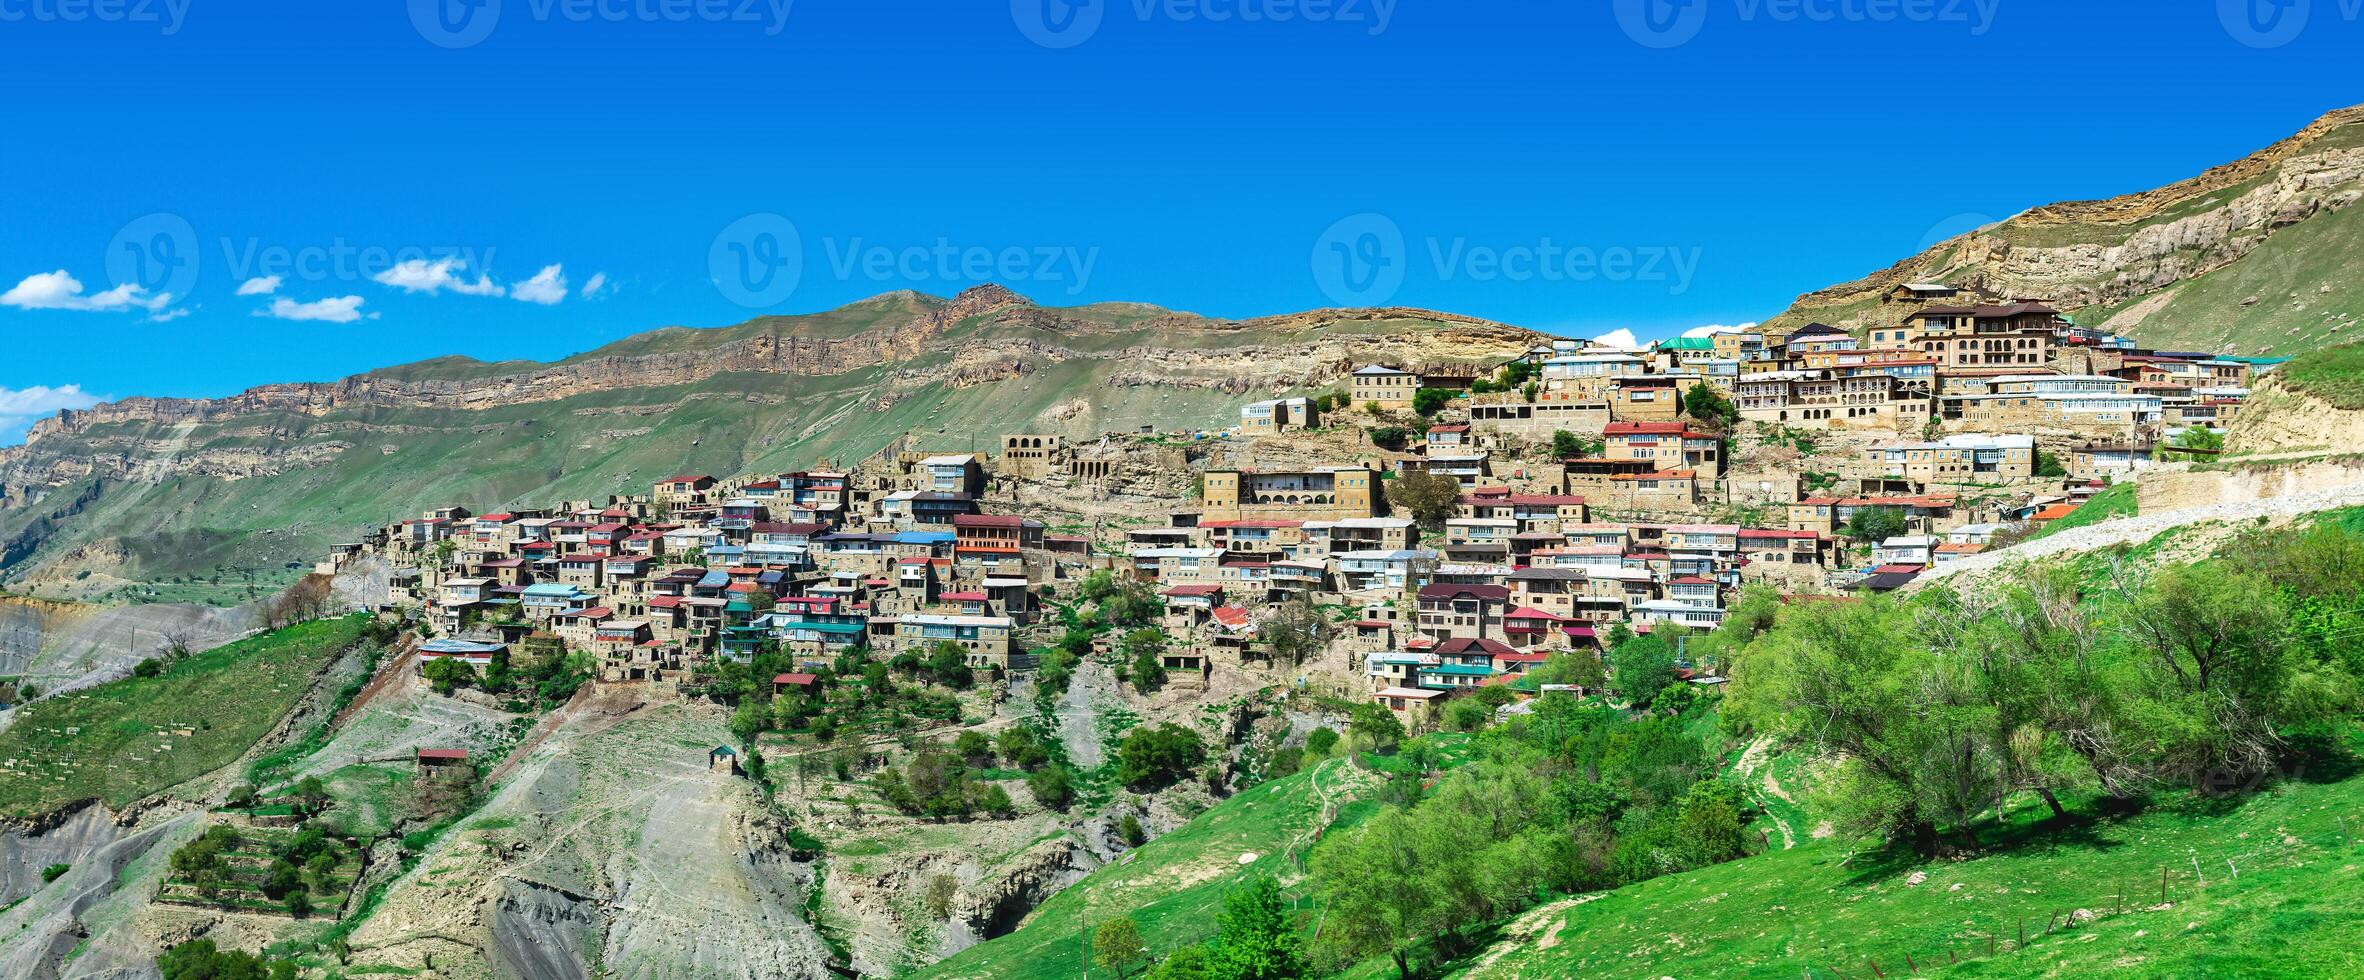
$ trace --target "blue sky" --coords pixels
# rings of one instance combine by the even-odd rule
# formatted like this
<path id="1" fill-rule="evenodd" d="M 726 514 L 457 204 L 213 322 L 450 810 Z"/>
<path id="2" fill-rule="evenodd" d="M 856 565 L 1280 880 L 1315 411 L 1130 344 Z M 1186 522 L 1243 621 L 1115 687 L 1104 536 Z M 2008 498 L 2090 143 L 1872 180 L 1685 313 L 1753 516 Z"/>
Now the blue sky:
<path id="1" fill-rule="evenodd" d="M 224 394 L 267 381 L 324 379 L 433 355 L 554 358 L 659 325 L 726 325 L 758 312 L 812 311 L 905 286 L 945 295 L 990 278 L 1050 304 L 1130 299 L 1228 317 L 1380 303 L 1448 309 L 1576 335 L 1629 327 L 1644 337 L 1773 315 L 1796 294 L 1880 268 L 1931 240 L 2039 203 L 2147 189 L 2247 153 L 2364 94 L 2351 79 L 2364 43 L 2355 0 L 2251 0 L 2145 5 L 2019 0 L 1099 0 L 471 0 L 295 2 L 0 0 L 0 340 L 0 441 L 35 416 L 102 396 Z"/>

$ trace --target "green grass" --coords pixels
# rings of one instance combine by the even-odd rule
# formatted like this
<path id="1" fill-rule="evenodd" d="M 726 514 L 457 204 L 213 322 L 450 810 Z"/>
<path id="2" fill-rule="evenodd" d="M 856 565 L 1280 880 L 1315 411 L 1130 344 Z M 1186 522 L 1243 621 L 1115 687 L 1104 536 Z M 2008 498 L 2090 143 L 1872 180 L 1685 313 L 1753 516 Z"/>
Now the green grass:
<path id="1" fill-rule="evenodd" d="M 368 618 L 356 616 L 303 624 L 242 640 L 171 664 L 156 677 L 132 677 L 28 705 L 0 739 L 0 811 L 22 816 L 46 812 L 73 801 L 95 797 L 116 808 L 230 764 L 278 724 L 311 685 L 313 677 L 362 636 Z"/>
<path id="2" fill-rule="evenodd" d="M 2304 354 L 2280 366 L 2276 372 L 2290 388 L 2330 403 L 2335 407 L 2347 410 L 2364 410 L 2364 343 L 2350 343 Z"/>
<path id="3" fill-rule="evenodd" d="M 2111 485 L 2095 495 L 2067 515 L 2053 521 L 2035 534 L 2031 539 L 2046 537 L 2072 529 L 2101 523 L 2114 518 L 2135 516 L 2138 511 L 2137 484 L 2130 482 Z"/>
<path id="4" fill-rule="evenodd" d="M 1156 956 L 1215 936 L 1214 916 L 1227 889 L 1252 874 L 1271 874 L 1289 882 L 1302 872 L 1288 850 L 1300 840 L 1309 843 L 1329 799 L 1344 804 L 1347 784 L 1368 785 L 1342 762 L 1332 761 L 1309 771 L 1269 782 L 1224 800 L 1178 830 L 1154 840 L 1045 902 L 1015 931 L 969 949 L 917 974 L 922 977 L 1039 980 L 1082 976 L 1080 923 L 1096 924 L 1116 914 L 1130 914 L 1148 946 Z"/>
<path id="5" fill-rule="evenodd" d="M 2364 974 L 2364 949 L 2353 938 L 2364 893 L 2364 842 L 2348 834 L 2364 831 L 2364 777 L 2329 783 L 2288 782 L 2244 799 L 2185 798 L 2131 817 L 2101 818 L 2079 809 L 2064 826 L 2043 821 L 2049 812 L 2029 800 L 1986 835 L 1991 853 L 1964 861 L 1924 861 L 1850 852 L 1830 840 L 1631 886 L 1539 918 L 1502 940 L 1500 959 L 1481 969 L 1475 956 L 1460 964 L 1467 976 L 1726 976 L 1775 978 L 1873 976 L 1873 962 L 1889 977 L 1908 973 L 1971 977 L 2326 977 Z M 2045 934 L 2056 915 L 2081 910 L 2098 918 Z M 2162 867 L 2168 878 L 2166 908 L 2159 906 Z M 1949 967 L 1949 953 L 1973 958 Z M 2016 948 L 2024 919 L 2028 946 Z"/>

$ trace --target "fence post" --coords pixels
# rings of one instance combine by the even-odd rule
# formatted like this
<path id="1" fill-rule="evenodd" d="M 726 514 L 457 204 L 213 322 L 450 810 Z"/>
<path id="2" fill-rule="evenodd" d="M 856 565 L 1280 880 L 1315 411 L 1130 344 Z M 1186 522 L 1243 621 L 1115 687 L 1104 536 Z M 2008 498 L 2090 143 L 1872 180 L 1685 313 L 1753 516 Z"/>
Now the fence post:
<path id="1" fill-rule="evenodd" d="M 2198 880 L 2199 887 L 2204 890 L 2207 885 L 2204 874 L 2197 862 L 2196 856 L 2191 856 L 2190 860 L 2195 870 L 2195 876 Z"/>
<path id="2" fill-rule="evenodd" d="M 1908 971 L 1914 974 L 1918 973 L 1917 964 L 1908 951 L 1904 956 L 1908 967 Z"/>
<path id="3" fill-rule="evenodd" d="M 2161 869 L 2160 889 L 2161 893 L 2161 904 L 2166 904 L 2168 901 L 2169 890 L 2168 889 L 2168 870 L 2166 865 L 2162 864 Z"/>
<path id="4" fill-rule="evenodd" d="M 2017 930 L 2017 946 L 2022 949 L 2026 947 L 2025 930 L 2025 917 L 2020 917 L 2018 921 Z"/>
<path id="5" fill-rule="evenodd" d="M 1875 959 L 1866 958 L 1872 970 L 1875 978 L 1879 978 L 1879 980 L 1884 980 L 1884 973 L 1880 968 Z"/>

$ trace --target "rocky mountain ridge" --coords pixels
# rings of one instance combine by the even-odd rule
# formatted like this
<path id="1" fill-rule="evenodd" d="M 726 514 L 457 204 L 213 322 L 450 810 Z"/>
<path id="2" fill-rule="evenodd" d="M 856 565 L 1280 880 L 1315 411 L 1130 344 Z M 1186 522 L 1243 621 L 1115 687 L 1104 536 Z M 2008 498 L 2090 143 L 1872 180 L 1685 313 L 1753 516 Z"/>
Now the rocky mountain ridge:
<path id="1" fill-rule="evenodd" d="M 2329 112 L 2287 139 L 2184 181 L 2110 199 L 2047 204 L 1954 237 L 1863 278 L 1804 294 L 1773 323 L 1796 326 L 1815 319 L 1856 330 L 1895 320 L 1905 311 L 1881 308 L 1880 297 L 1901 284 L 1926 281 L 1981 288 L 1999 296 L 2043 298 L 2094 323 L 2158 345 L 2191 345 L 2249 354 L 2264 348 L 2301 349 L 2286 338 L 2304 333 L 2303 346 L 2318 345 L 2348 317 L 2335 313 L 2324 325 L 2283 316 L 2268 324 L 2262 315 L 2278 308 L 2266 298 L 2297 300 L 2295 313 L 2364 308 L 2364 292 L 2332 258 L 2355 232 L 2339 214 L 2364 196 L 2364 105 Z M 2339 244 L 2308 242 L 2301 247 L 2319 262 L 2270 257 L 2290 281 L 2240 291 L 2225 305 L 2259 308 L 2252 317 L 2229 316 L 2216 303 L 2176 302 L 2184 287 L 2242 264 L 2278 238 L 2303 227 L 2336 225 Z"/>

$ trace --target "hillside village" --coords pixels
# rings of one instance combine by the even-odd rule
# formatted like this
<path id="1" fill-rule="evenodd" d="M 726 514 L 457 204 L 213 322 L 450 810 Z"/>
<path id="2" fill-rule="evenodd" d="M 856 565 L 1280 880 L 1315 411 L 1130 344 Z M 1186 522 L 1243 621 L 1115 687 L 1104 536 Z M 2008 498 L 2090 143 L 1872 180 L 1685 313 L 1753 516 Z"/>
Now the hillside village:
<path id="1" fill-rule="evenodd" d="M 536 640 L 596 656 L 598 683 L 678 691 L 767 649 L 795 658 L 775 686 L 811 685 L 849 653 L 925 657 L 953 648 L 968 669 L 998 678 L 1029 675 L 1063 630 L 1062 609 L 1088 580 L 1155 594 L 1157 635 L 1122 650 L 1174 690 L 1242 692 L 1284 682 L 1373 702 L 1426 729 L 1454 697 L 1485 686 L 1534 687 L 1524 675 L 1556 652 L 1600 655 L 1613 630 L 1714 629 L 1741 587 L 1764 582 L 1789 595 L 1898 589 L 1931 567 L 2025 538 L 2158 459 L 2210 456 L 2265 360 L 2148 349 L 2079 325 L 2042 302 L 1911 283 L 1888 297 L 1893 322 L 1859 337 L 1829 326 L 1736 330 L 1628 348 L 1561 340 L 1500 363 L 1356 365 L 1325 387 L 1242 405 L 1237 426 L 1223 431 L 1003 435 L 998 453 L 920 446 L 912 436 L 851 467 L 783 473 L 671 475 L 640 494 L 479 513 L 456 502 L 338 547 L 321 570 L 382 554 L 395 568 L 387 604 L 423 620 L 422 669 L 446 659 L 481 670 Z M 1713 666 L 1684 663 L 1680 676 L 1714 684 Z"/>

